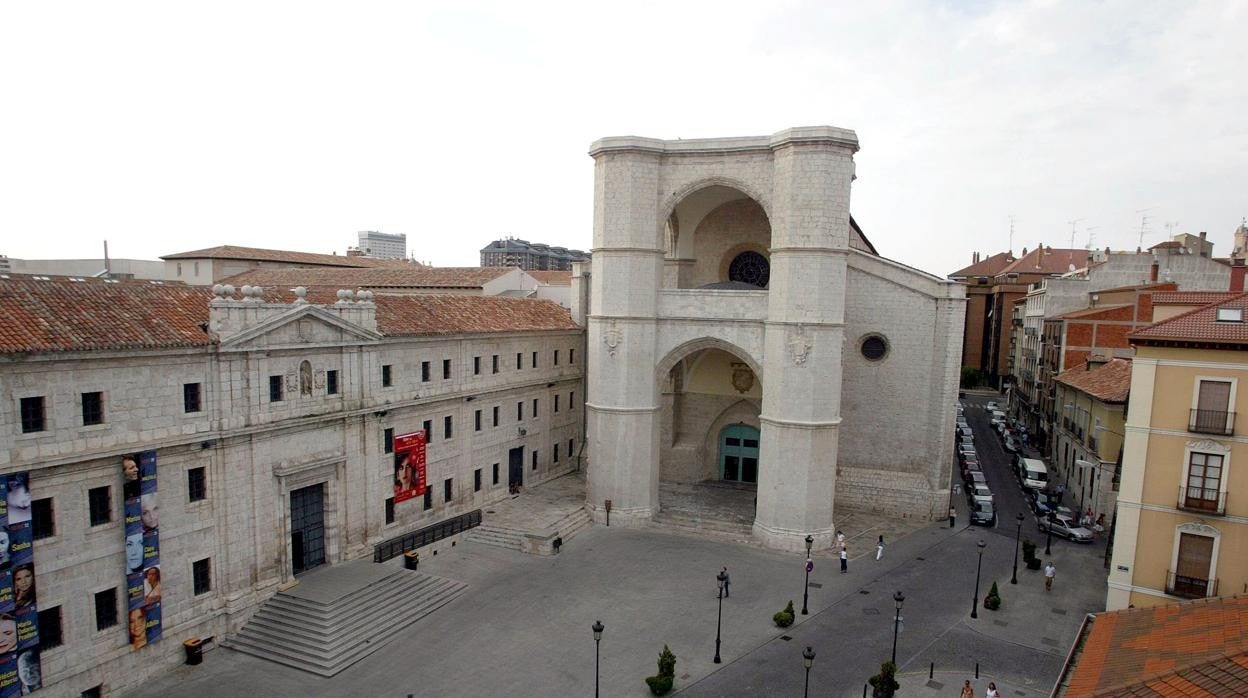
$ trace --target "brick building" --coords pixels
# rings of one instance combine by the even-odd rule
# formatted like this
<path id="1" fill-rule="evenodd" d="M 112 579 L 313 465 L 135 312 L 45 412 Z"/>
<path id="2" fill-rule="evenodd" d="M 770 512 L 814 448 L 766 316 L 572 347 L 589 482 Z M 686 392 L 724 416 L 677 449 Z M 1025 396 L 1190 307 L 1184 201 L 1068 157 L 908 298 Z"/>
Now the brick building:
<path id="1" fill-rule="evenodd" d="M 6 473 L 29 472 L 29 489 L 40 517 L 33 544 L 41 625 L 43 678 L 48 695 L 122 693 L 181 661 L 184 638 L 235 634 L 258 606 L 302 569 L 373 556 L 377 546 L 507 496 L 509 485 L 538 483 L 576 468 L 582 440 L 584 335 L 566 310 L 549 301 L 463 295 L 388 295 L 314 288 L 305 294 L 195 286 L 30 277 L 0 280 L 0 396 L 0 465 Z M 123 455 L 153 451 L 160 500 L 159 559 L 163 583 L 163 639 L 134 650 L 124 621 L 129 557 L 123 513 Z M 426 494 L 396 503 L 395 437 L 421 431 L 428 434 Z"/>

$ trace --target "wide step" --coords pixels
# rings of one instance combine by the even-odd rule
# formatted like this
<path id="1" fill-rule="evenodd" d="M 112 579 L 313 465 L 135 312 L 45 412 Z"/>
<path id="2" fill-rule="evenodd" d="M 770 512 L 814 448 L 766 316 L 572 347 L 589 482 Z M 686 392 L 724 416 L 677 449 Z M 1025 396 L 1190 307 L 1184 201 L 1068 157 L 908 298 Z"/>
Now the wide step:
<path id="1" fill-rule="evenodd" d="M 396 568 L 392 572 L 351 593 L 345 593 L 330 601 L 322 602 L 281 591 L 263 605 L 241 631 L 223 643 L 239 651 L 323 676 L 332 676 L 389 642 L 404 628 L 453 600 L 465 591 L 466 585 L 456 581 Z"/>

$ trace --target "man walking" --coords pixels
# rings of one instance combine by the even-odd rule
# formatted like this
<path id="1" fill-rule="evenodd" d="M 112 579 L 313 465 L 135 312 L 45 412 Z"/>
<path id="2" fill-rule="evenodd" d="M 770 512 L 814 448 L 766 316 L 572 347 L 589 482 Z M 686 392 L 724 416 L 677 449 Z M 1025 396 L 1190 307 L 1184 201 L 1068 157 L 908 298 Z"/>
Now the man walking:
<path id="1" fill-rule="evenodd" d="M 841 573 L 847 573 L 847 563 L 848 559 L 847 548 L 842 544 L 840 552 L 840 557 Z"/>
<path id="2" fill-rule="evenodd" d="M 724 577 L 724 595 L 726 598 L 730 596 L 730 578 L 725 565 L 721 571 Z"/>
<path id="3" fill-rule="evenodd" d="M 878 540 L 877 547 L 876 560 L 878 561 L 881 559 L 885 544 L 883 535 L 881 534 Z"/>
<path id="4" fill-rule="evenodd" d="M 1056 571 L 1052 561 L 1047 561 L 1044 570 L 1046 591 L 1051 591 Z"/>

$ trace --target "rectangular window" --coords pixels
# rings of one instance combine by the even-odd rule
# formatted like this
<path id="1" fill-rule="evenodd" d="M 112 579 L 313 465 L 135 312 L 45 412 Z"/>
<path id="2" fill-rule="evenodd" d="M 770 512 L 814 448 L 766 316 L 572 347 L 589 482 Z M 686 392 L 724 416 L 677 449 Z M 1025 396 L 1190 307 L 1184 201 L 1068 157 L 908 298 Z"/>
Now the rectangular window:
<path id="1" fill-rule="evenodd" d="M 102 525 L 111 522 L 111 489 L 108 485 L 89 489 L 88 494 L 89 522 L 91 526 Z"/>
<path id="2" fill-rule="evenodd" d="M 492 373 L 495 374 L 499 373 L 499 355 L 492 355 Z"/>
<path id="3" fill-rule="evenodd" d="M 451 359 L 444 359 L 442 362 L 442 376 L 444 380 L 449 380 L 451 377 L 452 368 Z"/>
<path id="4" fill-rule="evenodd" d="M 495 462 L 492 466 L 492 485 L 499 485 L 499 474 L 500 464 Z"/>
<path id="5" fill-rule="evenodd" d="M 187 472 L 188 490 L 188 502 L 194 502 L 201 501 L 206 499 L 206 471 L 205 467 L 190 468 Z"/>
<path id="6" fill-rule="evenodd" d="M 427 511 L 432 508 L 432 487 L 426 487 L 423 500 L 423 510 Z"/>
<path id="7" fill-rule="evenodd" d="M 553 365 L 558 366 L 559 364 L 559 350 L 557 349 L 553 351 Z"/>
<path id="8" fill-rule="evenodd" d="M 554 413 L 558 413 L 560 408 L 560 396 L 557 394 L 554 395 L 553 410 Z"/>
<path id="9" fill-rule="evenodd" d="M 482 470 L 479 468 L 474 471 L 474 492 L 479 492 L 482 487 Z"/>
<path id="10" fill-rule="evenodd" d="M 1175 595 L 1191 598 L 1205 597 L 1216 590 L 1210 589 L 1213 537 L 1185 533 L 1181 533 L 1177 563 L 1172 582 L 1168 590 Z"/>
<path id="11" fill-rule="evenodd" d="M 500 407 L 495 405 L 492 409 L 492 427 L 498 427 L 500 422 Z"/>
<path id="12" fill-rule="evenodd" d="M 338 370 L 326 370 L 326 381 L 327 395 L 335 395 L 339 393 Z"/>
<path id="13" fill-rule="evenodd" d="M 211 581 L 211 565 L 210 558 L 206 558 L 192 562 L 192 567 L 193 589 L 193 595 L 200 595 L 211 591 L 212 586 Z"/>
<path id="14" fill-rule="evenodd" d="M 281 402 L 283 399 L 283 376 L 279 375 L 273 375 L 269 377 L 269 398 L 270 402 Z"/>
<path id="15" fill-rule="evenodd" d="M 452 501 L 452 495 L 453 479 L 449 478 L 444 480 L 444 503 L 448 503 Z"/>
<path id="16" fill-rule="evenodd" d="M 480 375 L 481 367 L 481 356 L 473 356 L 473 375 Z"/>
<path id="17" fill-rule="evenodd" d="M 20 403 L 21 420 L 23 433 L 43 432 L 46 428 L 44 396 L 33 397 L 21 398 Z"/>
<path id="18" fill-rule="evenodd" d="M 552 459 L 553 463 L 559 463 L 559 445 L 557 442 L 553 444 Z"/>
<path id="19" fill-rule="evenodd" d="M 539 455 L 537 450 L 533 450 L 531 454 L 531 470 L 537 471 L 538 466 L 538 459 Z"/>
<path id="20" fill-rule="evenodd" d="M 568 355 L 568 362 L 570 365 L 575 364 L 575 349 L 570 347 Z"/>
<path id="21" fill-rule="evenodd" d="M 86 426 L 101 424 L 104 420 L 102 394 L 101 392 L 89 392 L 81 394 L 82 406 L 82 424 Z"/>
<path id="22" fill-rule="evenodd" d="M 574 400 L 575 392 L 570 390 L 568 400 L 568 405 L 570 410 L 575 410 L 575 404 Z"/>
<path id="23" fill-rule="evenodd" d="M 1231 383 L 1226 381 L 1201 380 L 1198 387 L 1198 399 L 1197 408 L 1192 416 L 1190 431 L 1203 433 L 1226 434 L 1233 433 L 1233 416 L 1229 411 Z"/>
<path id="24" fill-rule="evenodd" d="M 539 401 L 537 397 L 532 400 L 532 413 L 531 418 L 535 419 L 538 418 L 539 412 Z"/>
<path id="25" fill-rule="evenodd" d="M 451 439 L 453 436 L 453 416 L 448 415 L 444 417 L 444 439 Z"/>
<path id="26" fill-rule="evenodd" d="M 113 588 L 105 591 L 96 592 L 94 596 L 96 626 L 97 632 L 118 625 L 117 604 L 117 589 Z"/>
<path id="27" fill-rule="evenodd" d="M 394 428 L 386 428 L 383 432 L 383 453 L 393 453 L 394 443 Z"/>
<path id="28" fill-rule="evenodd" d="M 391 524 L 395 522 L 395 503 L 393 497 L 390 497 L 385 500 L 385 524 Z"/>
<path id="29" fill-rule="evenodd" d="M 195 413 L 201 411 L 201 383 L 187 383 L 183 385 L 184 413 Z"/>
<path id="30" fill-rule="evenodd" d="M 478 409 L 474 411 L 474 430 L 478 432 L 482 430 L 482 410 Z"/>
<path id="31" fill-rule="evenodd" d="M 55 535 L 55 525 L 54 506 L 52 498 L 44 498 L 31 501 L 31 522 L 32 538 L 36 540 L 48 538 Z"/>
<path id="32" fill-rule="evenodd" d="M 531 368 L 537 368 L 538 358 L 538 352 L 535 351 L 531 353 Z"/>
<path id="33" fill-rule="evenodd" d="M 392 365 L 382 365 L 382 387 L 392 387 Z"/>
<path id="34" fill-rule="evenodd" d="M 421 378 L 422 382 L 429 382 L 431 379 L 431 365 L 429 361 L 421 361 Z"/>
<path id="35" fill-rule="evenodd" d="M 422 425 L 425 436 L 426 443 L 432 443 L 432 420 L 424 420 Z"/>
<path id="36" fill-rule="evenodd" d="M 523 421 L 523 401 L 518 401 L 516 405 L 517 421 Z"/>
<path id="37" fill-rule="evenodd" d="M 569 457 L 572 457 L 575 451 L 574 444 L 574 439 L 569 439 L 568 444 L 568 448 L 567 452 Z"/>
<path id="38" fill-rule="evenodd" d="M 522 369 L 522 353 L 517 351 L 516 356 L 516 366 L 517 370 Z"/>
<path id="39" fill-rule="evenodd" d="M 63 642 L 62 615 L 60 606 L 47 609 L 39 610 L 37 614 L 39 648 L 43 650 L 61 646 Z"/>
<path id="40" fill-rule="evenodd" d="M 1220 510 L 1220 482 L 1223 469 L 1223 455 L 1192 452 L 1190 456 L 1184 500 L 1185 507 L 1193 509 L 1216 511 Z"/>

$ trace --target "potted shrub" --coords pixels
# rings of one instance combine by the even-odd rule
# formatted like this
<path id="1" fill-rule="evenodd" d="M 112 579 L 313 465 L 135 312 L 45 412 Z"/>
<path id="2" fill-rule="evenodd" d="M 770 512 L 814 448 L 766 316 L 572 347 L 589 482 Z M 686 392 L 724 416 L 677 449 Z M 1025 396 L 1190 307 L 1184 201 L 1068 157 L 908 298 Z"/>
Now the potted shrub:
<path id="1" fill-rule="evenodd" d="M 881 664 L 880 673 L 869 678 L 869 683 L 872 687 L 872 694 L 873 698 L 892 698 L 900 685 L 895 679 L 896 666 L 892 661 L 887 661 Z"/>
<path id="2" fill-rule="evenodd" d="M 1025 563 L 1027 568 L 1033 570 L 1038 570 L 1041 566 L 1041 559 L 1036 555 L 1037 545 L 1029 539 L 1024 539 L 1022 545 Z"/>
<path id="3" fill-rule="evenodd" d="M 673 685 L 676 660 L 675 656 L 666 644 L 657 660 L 658 674 L 645 679 L 653 695 L 663 695 L 669 692 Z"/>
<path id="4" fill-rule="evenodd" d="M 997 584 L 995 580 L 988 594 L 984 600 L 984 607 L 989 610 L 998 610 L 1001 604 L 1001 600 Z"/>
<path id="5" fill-rule="evenodd" d="M 784 609 L 773 616 L 773 620 L 777 626 L 782 628 L 790 626 L 794 622 L 795 616 L 794 603 L 790 600 Z"/>

